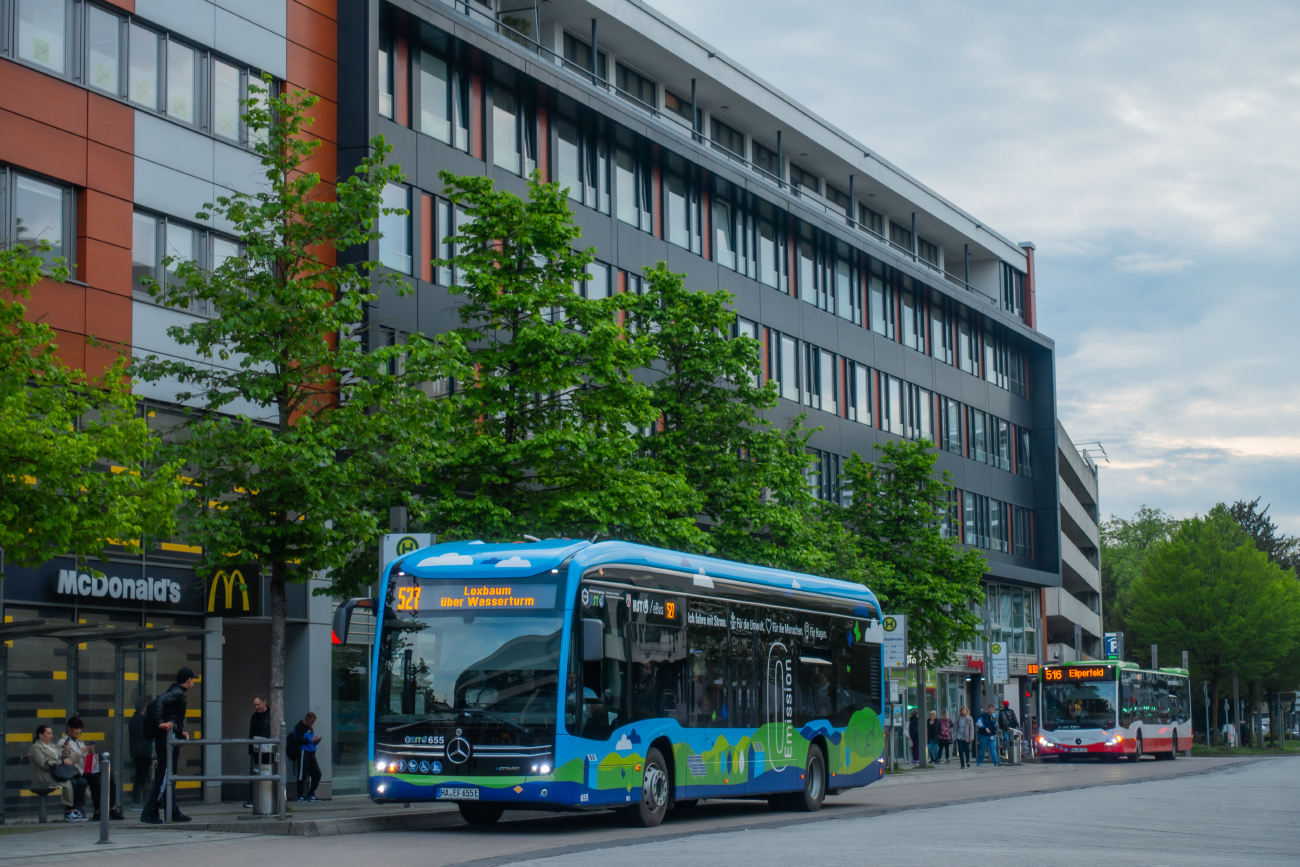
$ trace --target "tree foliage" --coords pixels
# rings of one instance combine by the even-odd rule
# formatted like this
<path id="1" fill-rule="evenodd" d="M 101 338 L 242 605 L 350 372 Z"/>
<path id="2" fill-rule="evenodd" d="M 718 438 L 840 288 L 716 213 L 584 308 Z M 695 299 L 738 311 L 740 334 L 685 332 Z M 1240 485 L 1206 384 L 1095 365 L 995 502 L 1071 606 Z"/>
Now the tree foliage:
<path id="1" fill-rule="evenodd" d="M 949 507 L 950 474 L 937 477 L 933 471 L 937 456 L 930 441 L 890 441 L 875 446 L 881 455 L 873 465 L 854 453 L 841 472 L 845 486 L 852 491 L 852 503 L 843 510 L 844 523 L 856 536 L 859 551 L 881 567 L 872 589 L 882 597 L 888 611 L 908 617 L 909 651 L 927 667 L 951 663 L 960 644 L 976 637 L 980 618 L 970 607 L 984 598 L 980 579 L 986 571 L 986 559 L 974 550 L 961 551 L 955 538 L 944 538 L 940 530 Z"/>
<path id="2" fill-rule="evenodd" d="M 176 383 L 178 401 L 195 406 L 172 450 L 185 460 L 198 496 L 180 511 L 188 539 L 201 545 L 200 573 L 239 563 L 254 563 L 270 573 L 272 734 L 283 724 L 285 585 L 340 566 L 357 548 L 374 544 L 386 521 L 390 495 L 416 486 L 419 466 L 437 457 L 447 436 L 447 406 L 425 395 L 424 383 L 457 371 L 457 342 L 413 339 L 403 346 L 374 345 L 361 323 L 375 286 L 390 282 L 400 294 L 410 289 L 370 262 L 337 263 L 338 252 L 364 247 L 379 237 L 376 229 L 385 183 L 402 179 L 398 169 L 384 164 L 389 148 L 379 136 L 353 174 L 331 190 L 305 168 L 320 142 L 307 134 L 308 114 L 318 99 L 302 92 L 249 99 L 245 117 L 266 175 L 260 192 L 219 197 L 199 218 L 224 220 L 238 236 L 244 252 L 206 272 L 192 262 L 168 262 L 177 276 L 162 284 L 148 280 L 149 291 L 166 305 L 183 308 L 206 300 L 220 315 L 169 328 L 170 336 L 198 356 L 199 362 L 149 357 L 136 368 L 141 379 Z"/>
<path id="3" fill-rule="evenodd" d="M 1140 573 L 1129 588 L 1129 621 L 1146 642 L 1155 643 L 1170 650 L 1189 650 L 1193 680 L 1208 680 L 1214 695 L 1212 726 L 1217 727 L 1218 697 L 1234 672 L 1247 681 L 1271 681 L 1285 673 L 1294 688 L 1296 652 L 1300 644 L 1300 586 L 1259 551 L 1226 506 L 1218 504 L 1205 516 L 1179 522 L 1168 540 L 1151 546 Z"/>
<path id="4" fill-rule="evenodd" d="M 80 559 L 101 554 L 110 541 L 136 551 L 145 534 L 165 537 L 173 525 L 173 513 L 183 494 L 175 465 L 156 461 L 157 441 L 136 409 L 122 357 L 97 379 L 67 367 L 57 357 L 56 333 L 47 325 L 26 320 L 24 301 L 42 280 L 66 280 L 67 272 L 61 263 L 47 264 L 49 245 L 19 243 L 0 251 L 0 547 L 9 561 L 34 566 L 54 556 L 72 554 Z"/>
<path id="5" fill-rule="evenodd" d="M 1112 516 L 1100 525 L 1103 610 L 1108 631 L 1124 632 L 1126 650 L 1139 648 L 1142 638 L 1132 630 L 1127 618 L 1129 588 L 1141 574 L 1146 558 L 1156 546 L 1168 540 L 1177 529 L 1179 522 L 1164 512 L 1144 505 L 1129 519 Z"/>
<path id="6" fill-rule="evenodd" d="M 637 461 L 637 430 L 655 423 L 651 389 L 633 375 L 653 361 L 654 347 L 644 332 L 631 334 L 620 321 L 621 299 L 581 290 L 593 252 L 574 248 L 580 234 L 560 187 L 530 178 L 528 200 L 494 188 L 490 178 L 457 176 L 442 172 L 447 198 L 464 208 L 468 221 L 451 240 L 456 255 L 434 264 L 454 269 L 461 327 L 454 332 L 467 348 L 471 373 L 448 399 L 455 428 L 446 460 L 432 466 L 426 479 L 429 526 L 445 536 L 506 540 L 525 533 L 541 536 L 586 536 L 600 534 L 677 547 L 698 545 L 703 540 L 694 520 L 701 501 L 675 469 Z"/>
<path id="7" fill-rule="evenodd" d="M 1253 501 L 1238 500 L 1228 507 L 1229 512 L 1242 528 L 1245 533 L 1252 538 L 1257 548 L 1268 556 L 1270 561 L 1284 570 L 1290 570 L 1300 575 L 1300 537 L 1292 537 L 1279 533 L 1276 525 L 1268 515 L 1269 506 L 1259 509 L 1260 498 L 1256 497 Z"/>
<path id="8" fill-rule="evenodd" d="M 680 473 L 697 497 L 697 511 L 706 534 L 705 550 L 721 558 L 860 581 L 868 572 L 862 558 L 846 555 L 852 544 L 848 532 L 809 489 L 807 441 L 812 431 L 802 426 L 802 415 L 783 431 L 760 414 L 776 406 L 775 383 L 760 385 L 760 343 L 747 336 L 731 337 L 736 317 L 729 307 L 733 297 L 725 291 L 698 291 L 687 288 L 684 277 L 661 263 L 644 271 L 644 293 L 622 299 L 628 310 L 629 322 L 653 350 L 654 366 L 646 372 L 657 423 L 639 437 L 638 455 L 642 464 Z"/>

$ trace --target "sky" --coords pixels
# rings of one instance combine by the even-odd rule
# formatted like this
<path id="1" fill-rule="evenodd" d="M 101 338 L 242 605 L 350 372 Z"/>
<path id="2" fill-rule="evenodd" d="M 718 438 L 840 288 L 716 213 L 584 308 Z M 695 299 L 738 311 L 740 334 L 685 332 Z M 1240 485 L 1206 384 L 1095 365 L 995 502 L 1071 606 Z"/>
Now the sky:
<path id="1" fill-rule="evenodd" d="M 1283 532 L 1300 535 L 1300 245 L 1300 4 L 1284 2 L 1067 3 L 838 0 L 797 3 L 769 0 L 648 0 L 659 10 L 1011 240 L 1036 243 L 1038 327 L 1056 342 L 1058 412 L 1074 443 L 1101 441 L 1109 457 L 1100 474 L 1101 514 L 1130 516 L 1143 504 L 1183 517 L 1207 512 L 1216 502 L 1259 497 Z"/>

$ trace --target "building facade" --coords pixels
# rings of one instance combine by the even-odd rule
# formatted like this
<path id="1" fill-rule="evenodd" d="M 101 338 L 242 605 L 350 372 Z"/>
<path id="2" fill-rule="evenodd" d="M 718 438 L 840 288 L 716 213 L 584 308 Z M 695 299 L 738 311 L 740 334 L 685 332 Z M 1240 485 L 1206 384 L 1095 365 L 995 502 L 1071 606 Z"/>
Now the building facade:
<path id="1" fill-rule="evenodd" d="M 445 197 L 438 171 L 490 176 L 498 187 L 523 194 L 531 171 L 569 188 L 571 209 L 597 259 L 580 291 L 595 296 L 637 291 L 642 268 L 662 260 L 699 290 L 725 289 L 734 296 L 739 331 L 760 340 L 764 379 L 778 383 L 777 424 L 806 412 L 817 464 L 809 482 L 822 498 L 837 498 L 839 468 L 854 451 L 871 460 L 874 444 L 894 438 L 930 439 L 955 488 L 944 532 L 987 556 L 986 635 L 1011 647 L 1013 677 L 1045 653 L 1047 594 L 1062 586 L 1062 509 L 1050 457 L 1058 450 L 1053 342 L 1036 328 L 1033 244 L 1016 244 L 638 0 L 556 0 L 535 4 L 450 0 L 0 0 L 0 210 L 6 232 L 47 238 L 72 260 L 76 280 L 37 290 L 31 310 L 59 330 L 68 362 L 102 369 L 112 350 L 83 348 L 87 333 L 147 354 L 186 354 L 166 337 L 166 327 L 212 311 L 162 309 L 138 289 L 140 275 L 161 276 L 164 254 L 213 263 L 238 252 L 238 240 L 194 215 L 225 190 L 255 191 L 260 169 L 239 119 L 238 101 L 264 72 L 280 87 L 319 95 L 311 133 L 323 140 L 313 165 L 327 181 L 349 175 L 376 134 L 385 136 L 406 176 L 385 198 L 410 214 L 388 218 L 369 257 L 408 277 L 413 295 L 383 294 L 366 312 L 373 339 L 391 343 L 456 327 L 455 275 L 431 266 L 461 216 Z M 202 693 L 190 702 L 195 729 L 242 736 L 252 696 L 264 691 L 268 628 L 256 573 L 250 600 L 194 577 L 185 540 L 145 540 L 148 556 L 112 558 L 113 567 L 174 576 L 189 607 L 172 615 L 203 631 L 157 657 L 160 686 L 175 658 L 202 670 Z M 329 602 L 302 589 L 291 609 L 288 718 L 316 711 L 326 778 L 321 793 L 363 791 L 367 630 L 354 627 L 346 645 L 330 645 Z M 110 682 L 69 695 L 56 684 L 63 647 L 44 638 L 16 640 L 9 672 L 7 734 L 75 709 L 108 727 Z M 107 596 L 58 598 L 58 562 L 5 580 L 4 619 L 162 622 L 156 604 Z M 982 642 L 951 669 L 934 674 L 932 705 L 977 704 L 985 687 Z M 139 389 L 143 411 L 161 429 L 178 418 L 174 391 L 160 384 Z M 6 799 L 24 804 L 18 745 L 8 745 Z"/>
<path id="2" fill-rule="evenodd" d="M 1100 568 L 1100 549 L 1098 468 L 1088 455 L 1077 450 L 1058 420 L 1057 429 L 1061 540 L 1061 586 L 1046 590 L 1047 661 L 1070 661 L 1102 658 L 1104 634 Z"/>

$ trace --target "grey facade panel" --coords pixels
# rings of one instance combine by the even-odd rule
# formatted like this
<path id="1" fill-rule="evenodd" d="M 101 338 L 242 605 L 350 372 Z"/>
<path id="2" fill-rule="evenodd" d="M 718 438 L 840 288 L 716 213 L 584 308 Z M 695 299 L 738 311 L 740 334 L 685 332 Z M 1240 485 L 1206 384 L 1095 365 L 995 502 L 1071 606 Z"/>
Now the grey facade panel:
<path id="1" fill-rule="evenodd" d="M 216 7 L 208 0 L 135 0 L 135 14 L 172 32 L 209 47 L 215 47 L 215 27 Z"/>
<path id="2" fill-rule="evenodd" d="M 279 34 L 219 7 L 215 12 L 215 41 L 211 44 L 220 52 L 269 73 L 281 81 L 287 78 L 287 42 L 283 32 Z"/>
<path id="3" fill-rule="evenodd" d="M 275 34 L 287 36 L 287 8 L 288 0 L 213 0 L 216 6 L 247 20 Z"/>

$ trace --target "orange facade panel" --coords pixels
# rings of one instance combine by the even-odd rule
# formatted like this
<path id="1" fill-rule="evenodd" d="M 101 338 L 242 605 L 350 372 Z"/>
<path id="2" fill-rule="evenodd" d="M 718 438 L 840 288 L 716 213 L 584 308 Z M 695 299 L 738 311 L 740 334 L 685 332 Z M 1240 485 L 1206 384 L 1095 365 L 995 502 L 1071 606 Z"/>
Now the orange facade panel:
<path id="1" fill-rule="evenodd" d="M 289 7 L 297 5 L 317 13 L 333 21 L 337 21 L 337 0 L 289 0 Z M 295 27 L 292 8 L 291 7 L 288 27 L 290 38 L 294 38 Z"/>
<path id="2" fill-rule="evenodd" d="M 78 186 L 86 186 L 87 143 L 85 138 L 14 113 L 0 109 L 0 160 Z"/>
<path id="3" fill-rule="evenodd" d="M 131 251 L 129 247 L 114 246 L 92 238 L 80 238 L 78 246 L 79 259 L 78 270 L 81 280 L 100 292 L 129 298 L 132 290 Z M 93 316 L 89 321 L 94 325 L 95 321 Z"/>
<path id="4" fill-rule="evenodd" d="M 92 140 L 127 153 L 134 153 L 134 109 L 128 106 L 91 92 L 88 96 L 87 111 L 87 136 Z"/>
<path id="5" fill-rule="evenodd" d="M 27 319 L 42 322 L 57 330 L 85 335 L 85 287 L 74 283 L 60 283 L 46 280 L 39 283 L 31 289 L 31 297 L 25 303 Z"/>
<path id="6" fill-rule="evenodd" d="M 11 61 L 0 59 L 0 108 L 52 127 L 84 137 L 86 133 L 86 113 L 87 91 L 71 83 Z"/>
<path id="7" fill-rule="evenodd" d="M 337 63 L 323 57 L 290 40 L 287 44 L 287 69 L 290 88 L 303 89 L 333 101 L 337 100 Z"/>
<path id="8" fill-rule="evenodd" d="M 78 235 L 127 249 L 132 245 L 132 202 L 93 190 L 87 190 L 78 200 Z"/>
<path id="9" fill-rule="evenodd" d="M 304 3 L 291 0 L 287 8 L 287 28 L 288 38 L 293 42 L 329 60 L 337 61 L 337 21 Z"/>
<path id="10" fill-rule="evenodd" d="M 86 180 L 83 185 L 91 189 L 129 201 L 133 200 L 134 192 L 133 170 L 134 166 L 132 154 L 106 146 L 94 141 L 88 141 L 86 145 Z"/>
<path id="11" fill-rule="evenodd" d="M 85 300 L 86 318 L 89 325 L 88 331 L 99 341 L 119 346 L 130 344 L 132 328 L 132 301 L 129 295 L 125 296 L 92 289 L 86 292 Z"/>

